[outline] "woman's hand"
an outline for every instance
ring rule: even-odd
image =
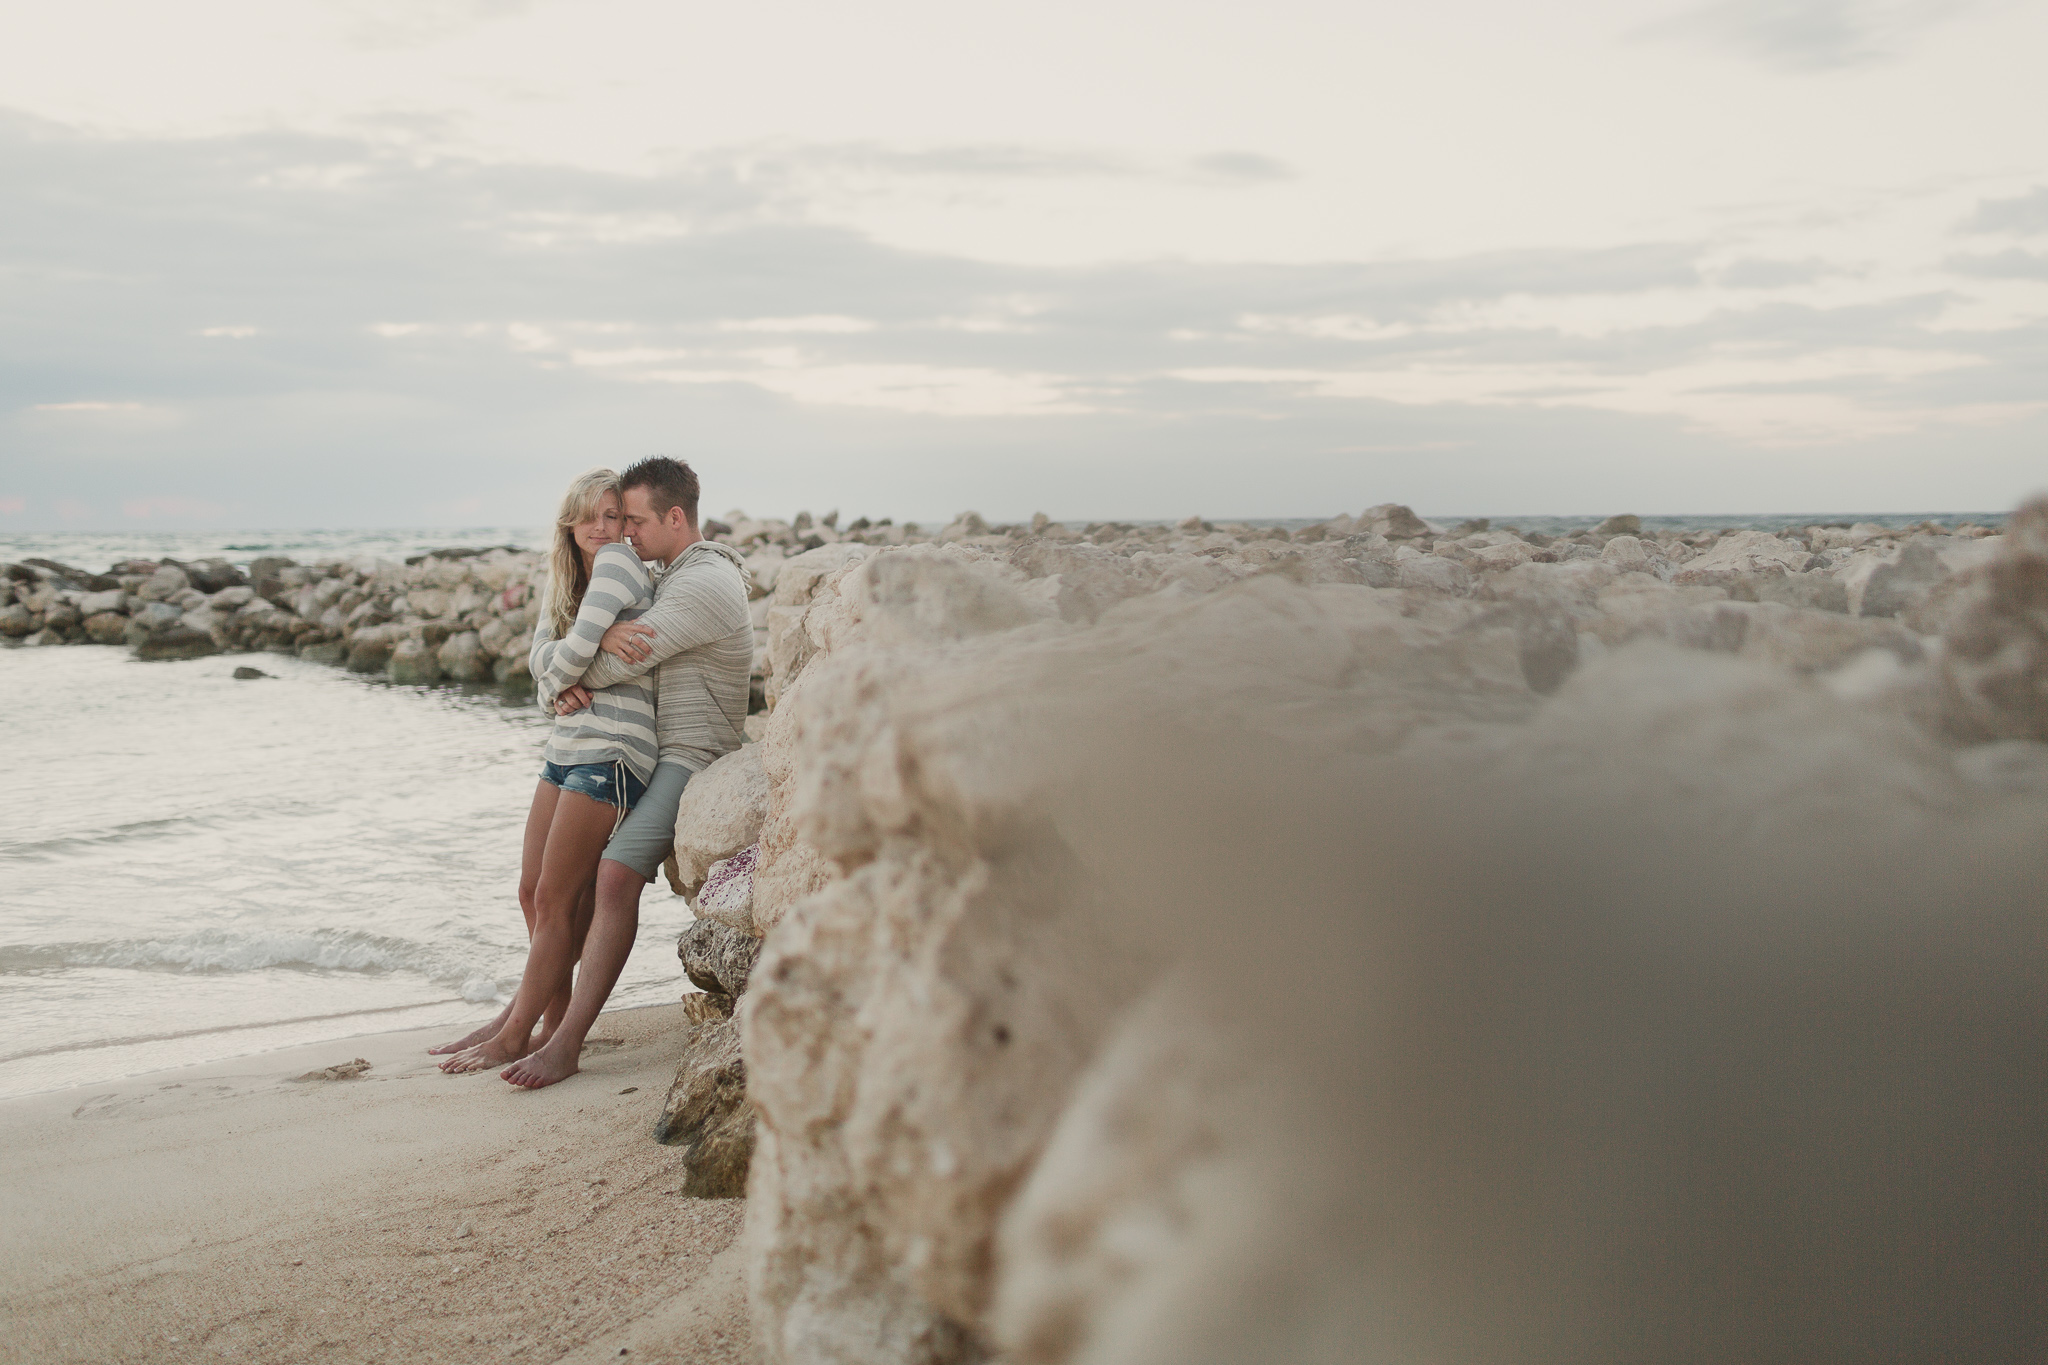
[[[652,656],[651,642],[657,634],[652,627],[636,620],[616,623],[606,630],[600,641],[600,649],[628,663],[639,663]]]
[[[558,715],[569,715],[590,705],[593,696],[589,690],[579,685],[572,685],[559,693],[554,707]]]

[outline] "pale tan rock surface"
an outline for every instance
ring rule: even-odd
[[[694,898],[713,864],[725,859],[759,840],[769,805],[769,784],[762,770],[759,746],[748,744],[717,759],[691,778],[678,805],[674,848],[681,893]]]
[[[1606,557],[1590,543],[1480,558],[1516,540],[1481,531],[1449,555],[1334,538],[1206,556],[1161,545],[1104,562],[1068,543],[1000,552],[961,530],[958,543],[845,557],[787,592],[775,708],[759,735],[770,796],[756,894],[767,939],[738,1016],[759,1128],[749,1187],[749,1287],[766,1361],[1109,1361],[1349,1358],[1369,1338],[1394,1358],[1591,1359],[1618,1322],[1658,1335],[1709,1320],[1724,1353],[1756,1353],[1712,1288],[1759,1274],[1835,1286],[1764,1304],[1756,1321],[1804,1322],[1827,1341],[1883,1340],[1884,1328],[1835,1314],[1860,1282],[1854,1260],[1700,1244],[1629,1289],[1606,1260],[1661,1219],[1604,1161],[1681,1162],[1702,1204],[1779,1217],[1754,1173],[1803,1182],[1838,1161],[1878,1163],[1814,1215],[1844,1230],[1889,1196],[1880,1149],[1903,1142],[1937,1164],[1970,1149],[2017,1173],[2026,1147],[1971,1030],[2042,1027],[2013,925],[2042,854],[2032,752],[1976,763],[1917,722],[1937,670],[1923,638],[1892,621],[1735,595],[1763,580],[1833,579],[1790,539],[1670,550],[1666,564],[1709,562],[1709,583],[1666,584],[1647,551]],[[1794,1022],[1770,1033],[1824,1074],[1863,1074],[1869,1029],[1896,1020],[1934,1042],[1900,1074],[1913,1086],[1959,1085],[1973,1097],[1932,1130],[1891,1130],[1855,1090],[1828,1091],[1790,1144],[1684,1154],[1658,1125],[1769,1104],[1771,1054],[1751,1026],[1818,992],[1865,1020],[1838,1038]],[[1951,1030],[1891,970],[1893,932],[1950,942],[1957,913],[2019,955],[1991,963],[1971,950],[1914,959],[1984,1015]],[[1548,1251],[1531,1163],[1558,1154],[1596,1233]],[[1583,1109],[1618,1136],[1607,1150],[1540,1104],[1540,1079],[1584,1063]],[[1371,587],[1363,565],[1429,563],[1459,574],[1450,591]],[[1738,1060],[1726,1078],[1663,1082],[1698,1047]],[[1983,1270],[2009,1246],[1989,1222],[1961,1254]],[[1923,1293],[1896,1311],[1947,1322],[1948,1301]],[[1999,1190],[1958,1173],[1970,1208],[1994,1208]],[[1889,906],[1882,929],[1857,915],[1873,896]],[[1828,943],[1808,975],[1805,933]]]

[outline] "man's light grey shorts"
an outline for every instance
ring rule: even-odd
[[[645,791],[606,846],[601,858],[627,865],[651,882],[672,848],[680,798],[693,772],[678,762],[666,759],[659,761]]]

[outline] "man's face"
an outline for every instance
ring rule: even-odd
[[[648,490],[642,486],[625,490],[623,501],[625,534],[641,558],[666,563],[687,546],[690,538],[689,527],[680,507],[672,508],[665,518],[655,512]]]

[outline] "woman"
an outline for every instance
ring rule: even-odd
[[[572,970],[594,913],[593,885],[602,851],[617,826],[644,791],[658,758],[652,677],[594,690],[588,707],[556,716],[555,695],[578,680],[597,654],[601,636],[614,621],[636,618],[653,600],[651,575],[622,537],[621,502],[615,473],[599,468],[576,479],[563,499],[551,547],[549,584],[529,661],[541,704],[555,718],[525,830],[519,895],[530,936],[529,958],[518,992],[496,1021],[462,1040],[433,1050],[454,1053],[441,1067],[451,1073],[508,1065],[544,1044],[569,1004]],[[546,1029],[537,1041],[531,1031],[541,1021]]]

